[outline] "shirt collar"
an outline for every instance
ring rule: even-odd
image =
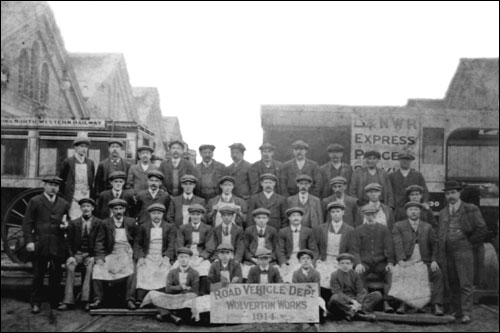
[[[185,268],[184,268],[180,266],[179,267],[180,273],[186,273],[189,268],[189,266],[188,266]]]
[[[156,191],[152,191],[151,187],[150,189],[149,187],[148,190],[151,195],[152,196],[154,197],[158,194],[159,190],[158,188]]]
[[[76,154],[74,155],[76,160],[80,163],[84,163],[85,161],[85,157],[80,157],[80,155],[78,154]]]
[[[113,219],[115,226],[120,227],[122,226],[123,222],[123,217],[121,220],[117,220],[114,216]]]
[[[45,197],[50,201],[48,202],[54,202],[55,200],[56,195],[55,195],[51,198],[48,194],[44,192]]]
[[[179,165],[181,159],[180,157],[176,159],[172,157],[172,164],[175,168],[176,167]]]
[[[408,176],[408,175],[410,171],[410,169],[406,170],[400,169],[400,171],[404,177]]]
[[[267,199],[271,199],[270,198],[274,193],[274,191],[269,193],[268,193],[264,191],[265,192],[263,192]]]
[[[339,169],[342,165],[342,162],[336,163],[330,162],[330,163],[335,169]]]
[[[232,194],[227,195],[225,194],[221,194],[221,197],[226,201],[228,201],[232,199]]]
[[[161,225],[161,221],[158,223],[152,221],[152,223],[155,228],[159,228]]]
[[[259,269],[262,271],[269,271],[270,265],[268,265],[264,267],[261,267],[259,264]]]
[[[184,199],[189,200],[191,200],[193,197],[193,193],[189,194],[189,195],[185,193],[183,193],[183,195]]]
[[[202,162],[205,167],[208,167],[212,164],[213,160],[214,159],[210,160],[210,162],[206,163],[203,161]]]
[[[300,233],[301,229],[301,225],[302,226],[300,223],[298,227],[291,225],[290,226],[292,230],[292,233],[294,233],[297,228]]]
[[[200,227],[201,223],[200,221],[198,224],[195,225],[192,221],[191,224],[192,228],[198,231]]]

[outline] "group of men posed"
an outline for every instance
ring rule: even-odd
[[[306,157],[309,145],[300,139],[292,144],[294,158],[284,163],[273,160],[275,146],[265,142],[260,148],[263,159],[253,164],[244,160],[245,146],[239,142],[229,146],[233,163],[227,167],[213,159],[214,145],[199,146],[202,161],[195,165],[183,158],[185,144],[179,140],[169,143],[170,157],[157,166],[151,162],[153,148],[145,146],[137,149],[138,163],[131,167],[122,157],[123,141],[109,140],[110,157],[99,163],[95,174],[94,162],[86,157],[90,142],[86,137],[74,140],[75,155],[64,161],[59,176],[44,178],[44,192],[29,201],[23,225],[26,248],[33,253],[33,286],[31,304],[33,313],[40,313],[44,274],[50,268],[50,305],[64,311],[74,307],[75,271],[84,268],[81,297],[85,310],[102,307],[106,295],[114,299],[117,284],[123,292],[126,308],[132,310],[141,304],[149,291],[162,291],[168,294],[208,294],[213,283],[319,283],[330,311],[342,313],[347,319],[368,315],[381,302],[385,312],[405,313],[406,304],[389,297],[394,266],[408,267],[417,263],[425,263],[432,288],[431,304],[435,315],[443,315],[443,297],[445,282],[449,283],[453,314],[464,323],[471,322],[473,279],[473,245],[483,242],[487,229],[478,207],[460,200],[461,184],[455,181],[446,182],[444,192],[448,204],[435,219],[427,204],[428,192],[422,173],[411,169],[412,153],[406,150],[399,153],[400,169],[388,174],[378,166],[380,152],[368,151],[364,154],[365,166],[355,170],[342,160],[344,149],[339,143],[328,146],[329,162],[322,166]],[[157,319],[181,322],[174,310],[162,309]],[[369,280],[383,280],[383,290],[370,290]],[[66,271],[64,299],[60,287],[64,263]]]

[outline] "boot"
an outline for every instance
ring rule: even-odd
[[[405,302],[404,304],[402,301],[400,305],[396,311],[397,314],[405,314],[406,310]]]
[[[444,311],[442,305],[438,304],[434,304],[434,315],[438,316],[442,316],[444,315]]]
[[[383,304],[384,312],[387,313],[394,313],[394,309],[391,306],[388,301],[384,301]]]

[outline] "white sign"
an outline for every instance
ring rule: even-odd
[[[1,118],[1,126],[12,127],[12,126],[23,127],[32,127],[36,128],[40,127],[63,128],[84,127],[89,128],[105,128],[106,124],[106,120],[102,119],[81,119],[59,118],[45,118],[43,119],[19,117],[21,118]]]

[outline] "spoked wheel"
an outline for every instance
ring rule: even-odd
[[[30,253],[27,252],[25,247],[22,228],[24,216],[29,202],[33,197],[43,192],[43,189],[38,188],[26,191],[19,194],[9,203],[2,222],[2,240],[4,249],[11,261],[15,263],[22,263],[28,261],[30,258]]]

